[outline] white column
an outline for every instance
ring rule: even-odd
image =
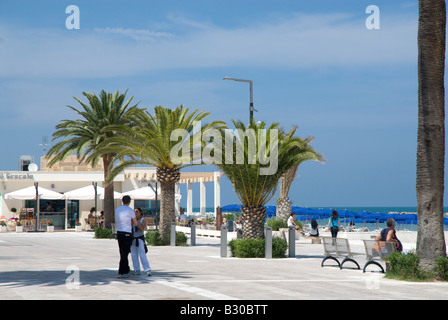
[[[220,201],[220,172],[214,172],[214,212],[216,217],[216,208],[219,206],[221,206]]]
[[[187,183],[187,214],[192,214],[193,206],[193,188],[192,184],[189,179]]]
[[[206,189],[205,182],[203,178],[200,178],[200,212],[201,214],[205,214],[206,212]]]

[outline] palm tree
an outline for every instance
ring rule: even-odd
[[[281,176],[280,181],[280,194],[277,200],[276,218],[279,219],[286,220],[289,216],[291,212],[292,204],[289,198],[289,191],[291,187],[292,183],[295,178],[298,167],[300,164],[306,161],[317,161],[321,162],[325,161],[323,156],[315,151],[309,144],[315,139],[311,137],[307,137],[301,142],[302,146],[301,160],[295,165],[289,169]]]
[[[198,149],[200,156],[205,143],[202,138],[215,129],[225,128],[225,123],[221,121],[215,121],[202,125],[201,121],[208,116],[208,112],[196,110],[189,114],[189,109],[181,106],[173,110],[160,106],[156,106],[153,115],[148,112],[139,111],[135,120],[137,125],[133,127],[118,125],[109,126],[106,130],[117,131],[120,135],[103,142],[97,149],[100,153],[112,152],[117,154],[117,158],[122,160],[113,168],[107,181],[110,181],[124,169],[134,165],[147,165],[156,167],[156,178],[161,186],[161,200],[159,229],[162,241],[169,242],[170,226],[175,217],[175,184],[180,180],[180,169],[190,166],[201,164],[201,157],[196,157]],[[188,150],[180,156],[172,150]],[[192,132],[195,137],[190,140]],[[196,136],[201,138],[196,142]]]
[[[417,150],[417,178],[416,183],[418,218],[417,253],[421,260],[421,266],[429,270],[434,263],[434,259],[440,256],[446,256],[446,248],[443,227],[444,162],[445,152],[445,98],[444,80],[445,64],[446,25],[446,5],[444,0],[419,0],[418,56],[418,78],[419,82],[418,97],[418,127]]]
[[[76,153],[81,162],[91,163],[93,167],[101,160],[103,161],[104,171],[104,179],[106,182],[104,200],[105,225],[108,226],[114,221],[114,189],[113,182],[107,180],[114,161],[116,156],[116,152],[97,153],[96,149],[98,145],[106,141],[117,134],[113,131],[104,132],[104,128],[113,124],[131,127],[134,120],[135,111],[139,110],[138,103],[131,107],[130,106],[133,96],[125,102],[127,90],[124,94],[120,94],[117,90],[113,95],[102,90],[98,97],[94,94],[83,92],[83,95],[87,98],[88,104],[75,97],[74,98],[82,107],[81,111],[71,106],[67,106],[77,113],[80,119],[72,120],[63,120],[56,126],[56,130],[53,134],[53,141],[60,138],[64,139],[55,144],[48,152],[46,156],[50,159],[49,164],[50,167],[62,160],[67,156],[71,154]]]
[[[216,164],[226,175],[232,184],[237,195],[242,205],[243,238],[254,238],[264,237],[264,225],[266,214],[265,206],[274,195],[280,178],[286,171],[300,162],[306,149],[302,140],[294,136],[296,129],[292,128],[287,133],[280,129],[277,123],[268,126],[263,122],[254,123],[253,119],[247,128],[243,122],[233,121],[236,129],[233,136],[226,135],[226,141],[231,139],[232,143],[227,143],[222,147],[227,158],[221,164]],[[276,164],[271,169],[273,160]],[[262,161],[264,155],[267,158]],[[270,162],[264,161],[269,158]]]

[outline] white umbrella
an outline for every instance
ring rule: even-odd
[[[130,196],[132,200],[155,200],[155,194],[154,190],[150,187],[144,187],[142,188],[141,188],[125,192],[121,195],[126,195]],[[175,197],[176,201],[181,199],[181,195],[176,193]],[[160,198],[160,189],[158,189],[157,196],[159,200]]]
[[[67,192],[64,194],[65,198],[65,199],[72,200],[95,200],[95,190],[93,185],[89,185],[89,186],[84,187]],[[104,199],[104,188],[97,186],[97,194],[98,198],[103,199]],[[114,199],[121,199],[122,196],[123,195],[119,193],[114,191]]]
[[[33,186],[25,188],[5,194],[5,199],[28,200],[36,200],[36,187],[34,186]],[[46,199],[57,200],[64,199],[64,195],[60,193],[40,187],[38,187],[39,198],[42,199]]]

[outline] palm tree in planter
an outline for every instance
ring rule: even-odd
[[[289,169],[281,176],[280,181],[280,194],[277,200],[276,217],[278,219],[286,220],[289,216],[291,212],[292,207],[292,203],[289,199],[289,191],[291,187],[293,180],[295,179],[296,173],[300,164],[306,161],[315,161],[324,162],[325,160],[323,155],[317,152],[312,148],[310,144],[315,139],[312,137],[307,137],[300,142],[302,150],[298,163]]]
[[[225,128],[225,123],[221,121],[214,121],[207,124],[201,124],[202,120],[209,116],[208,112],[195,110],[190,114],[189,109],[181,106],[173,110],[162,106],[156,106],[153,114],[140,110],[135,120],[137,125],[133,127],[121,125],[112,125],[105,130],[117,131],[121,134],[104,142],[96,149],[100,153],[114,152],[121,161],[111,171],[107,181],[110,181],[124,169],[130,166],[139,165],[147,165],[156,167],[156,178],[161,187],[161,200],[159,230],[163,242],[169,242],[170,226],[175,218],[175,184],[180,180],[180,169],[190,166],[202,164],[201,154],[205,142],[203,138],[208,136],[208,132],[215,130],[220,133],[218,129]]]
[[[58,162],[63,160],[70,154],[76,153],[81,162],[89,163],[94,167],[102,159],[104,168],[104,178],[106,182],[104,200],[105,224],[108,227],[114,220],[114,190],[113,181],[107,179],[110,173],[110,170],[116,158],[117,152],[110,152],[100,153],[95,150],[98,146],[117,134],[117,131],[104,131],[104,128],[112,125],[119,125],[129,127],[133,126],[135,113],[139,109],[137,104],[130,106],[133,96],[125,101],[127,90],[124,94],[120,94],[117,90],[113,95],[102,90],[98,96],[94,94],[83,92],[83,95],[87,98],[88,104],[75,97],[74,98],[83,108],[79,110],[71,106],[67,106],[77,113],[80,118],[75,120],[63,120],[56,126],[56,130],[53,134],[53,141],[61,138],[64,139],[55,144],[48,152],[46,157],[50,159],[48,165],[53,166]]]
[[[253,239],[264,237],[264,225],[266,214],[265,204],[274,196],[280,177],[289,169],[299,163],[305,151],[303,140],[293,136],[297,128],[293,128],[286,132],[282,130],[276,122],[268,126],[263,122],[256,122],[252,120],[248,127],[242,121],[233,121],[235,129],[231,135],[228,130],[225,136],[225,143],[221,143],[223,152],[223,161],[217,165],[229,179],[242,205],[243,238],[249,238]]]

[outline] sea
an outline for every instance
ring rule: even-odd
[[[348,207],[337,206],[333,207],[308,207],[314,209],[334,209],[338,211],[341,211],[345,209],[354,212],[384,213],[386,214],[391,213],[396,213],[401,214],[412,213],[417,214],[417,207],[407,206],[388,206],[380,207],[382,206],[374,207],[367,206],[365,207]],[[386,227],[386,223],[380,223],[367,223],[357,224],[355,228],[366,228],[370,231],[381,229]],[[406,222],[400,223],[396,222],[396,229],[399,230],[417,231],[417,224],[407,223]],[[328,219],[320,219],[316,222],[321,226],[328,224]],[[213,213],[215,208],[211,207],[207,207],[206,210],[207,213]],[[448,207],[444,207],[444,216],[447,217],[448,215]],[[200,208],[193,208],[193,212],[198,213],[200,212]],[[448,225],[444,225],[445,231],[448,231]]]

